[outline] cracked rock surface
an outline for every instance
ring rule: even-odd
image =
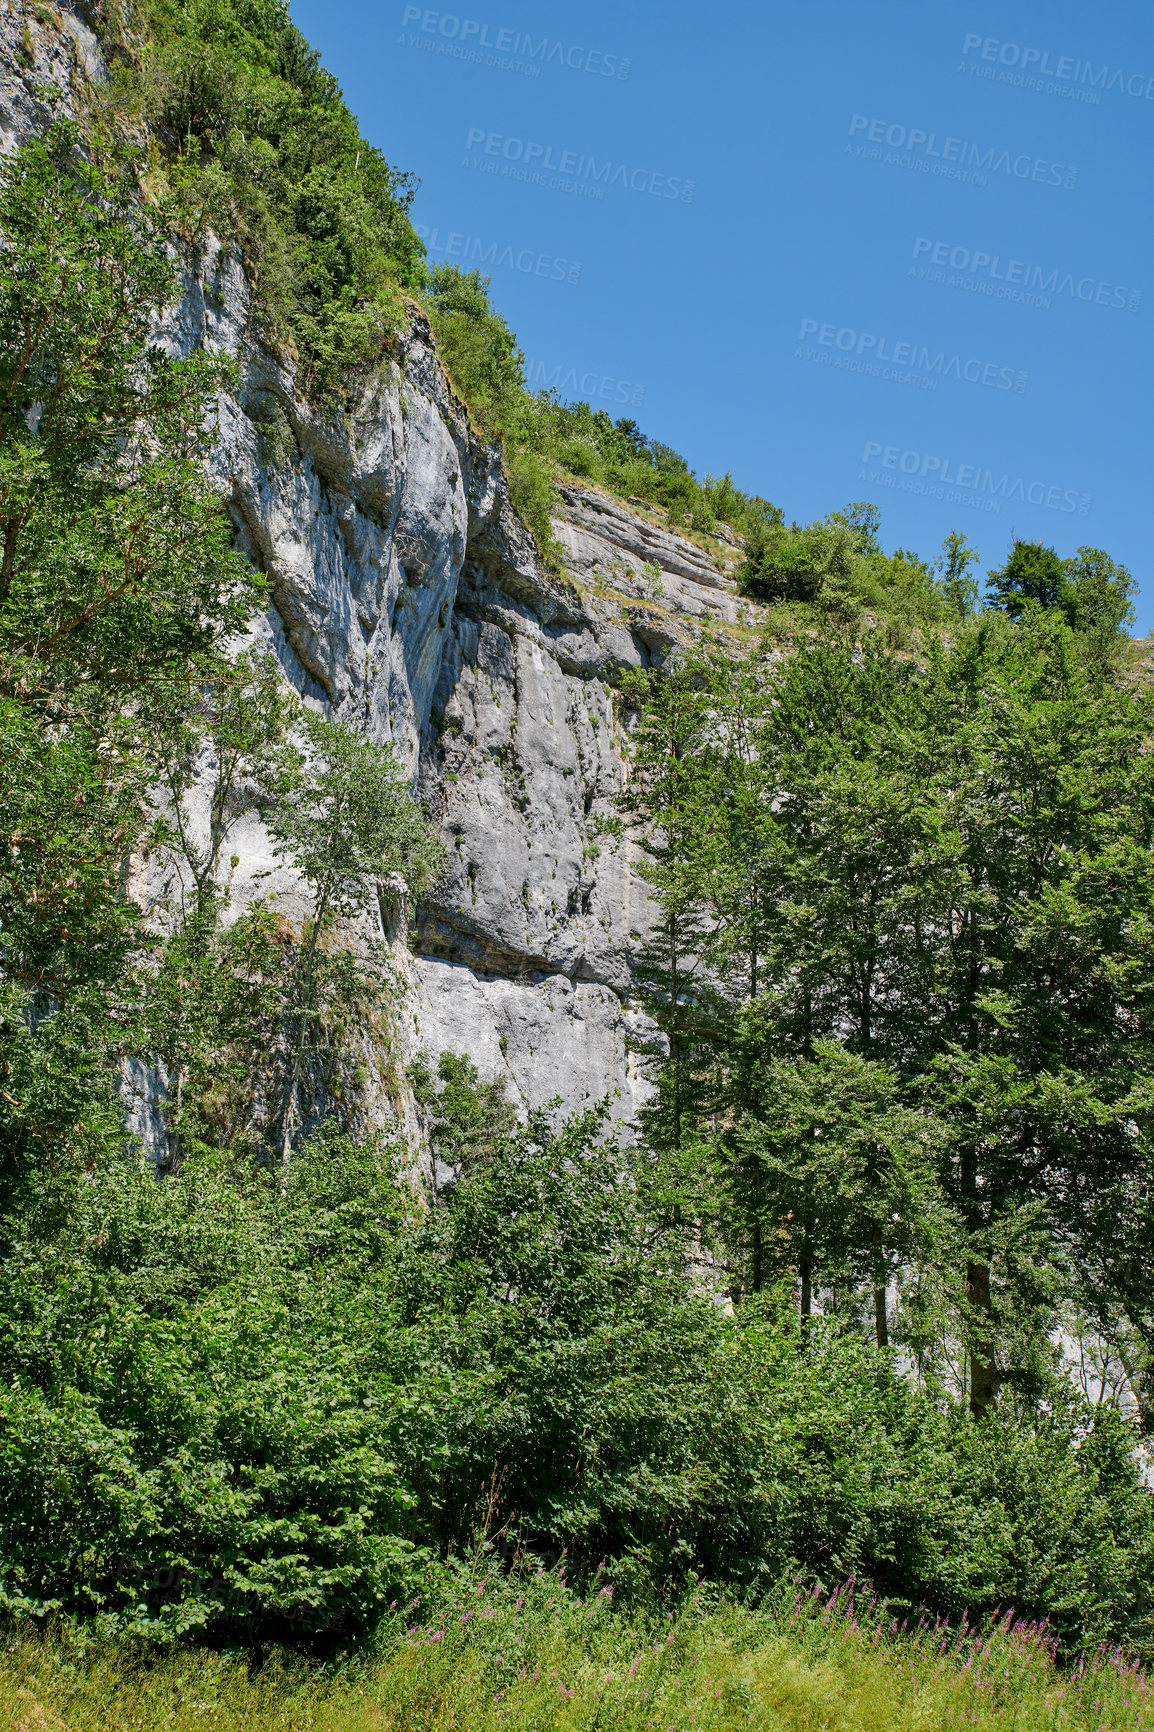
[[[408,991],[394,1021],[403,1052],[468,1051],[485,1077],[503,1075],[521,1104],[580,1107],[616,1090],[618,1113],[630,1117],[643,1091],[627,1042],[639,1019],[631,991],[630,956],[646,924],[646,890],[631,849],[600,834],[625,775],[621,670],[649,665],[701,630],[738,624],[731,545],[716,554],[589,485],[562,487],[554,528],[564,551],[565,575],[548,572],[509,501],[498,451],[477,442],[440,366],[426,317],[416,308],[342,422],[317,415],[255,329],[242,257],[209,236],[197,256],[181,259],[180,293],[159,334],[175,353],[220,349],[238,358],[243,382],[236,397],[222,400],[213,464],[244,550],[269,579],[272,601],[256,633],[297,693],[380,742],[392,742],[413,778],[448,851],[444,876],[415,913],[413,934],[395,942]],[[60,27],[31,18],[31,65],[23,11],[0,0],[0,142],[9,151],[49,119],[35,87],[48,76],[67,94],[73,77],[100,78],[99,49],[80,12],[62,12]],[[248,818],[235,831],[230,910],[274,891],[288,916],[303,908],[291,873],[272,859],[262,826]],[[415,1128],[414,1106],[394,1080],[363,1104],[367,1121],[400,1117]],[[149,1136],[157,1084],[137,1075],[137,1129]],[[159,902],[166,885],[156,882],[144,894]]]

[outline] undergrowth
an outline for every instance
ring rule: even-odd
[[[624,1732],[918,1732],[960,1727],[1140,1732],[1154,1723],[1150,1678],[1119,1650],[1100,1648],[1067,1670],[1058,1666],[1047,1627],[1002,1609],[983,1626],[893,1616],[891,1608],[850,1580],[832,1588],[789,1582],[757,1608],[726,1601],[701,1584],[675,1608],[615,1610],[613,1585],[603,1576],[571,1589],[561,1569],[475,1579],[479,1571],[443,1570],[421,1601],[393,1607],[375,1653],[320,1665],[275,1649],[255,1659],[235,1653],[79,1645],[74,1638],[12,1630],[0,1654],[0,1711],[9,1725],[66,1732],[203,1728],[265,1732],[287,1726],[309,1732],[510,1732],[576,1732],[601,1728]]]

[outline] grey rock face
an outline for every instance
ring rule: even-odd
[[[522,1104],[579,1107],[615,1091],[618,1112],[630,1116],[644,1088],[626,1046],[639,1015],[631,997],[630,954],[647,921],[645,886],[629,847],[598,834],[625,777],[623,718],[615,685],[623,668],[645,666],[692,637],[701,624],[732,626],[739,616],[728,562],[590,486],[562,489],[554,528],[565,552],[565,577],[551,575],[510,503],[498,452],[477,442],[439,364],[428,322],[418,309],[343,424],[315,414],[254,328],[242,258],[210,237],[197,257],[181,261],[180,297],[158,335],[176,353],[223,349],[239,359],[244,383],[236,398],[221,401],[214,468],[236,524],[239,544],[269,579],[273,604],[256,632],[298,694],[381,742],[392,742],[413,776],[448,850],[445,875],[415,914],[415,938],[396,941],[400,973],[409,985],[394,1021],[403,1052],[466,1050],[486,1077],[503,1075]],[[62,89],[77,66],[101,76],[96,40],[74,14],[61,31],[35,24],[35,65],[19,50],[23,13],[0,11],[0,133],[9,150],[48,119],[32,88],[50,67]],[[232,837],[231,911],[272,892],[290,918],[304,909],[292,874],[274,860],[260,823],[245,818]],[[157,1079],[133,1075],[134,1117],[146,1141],[160,1136]],[[369,1120],[400,1116],[414,1126],[413,1103],[395,1086],[363,1104]],[[151,905],[159,908],[171,881],[153,867],[137,880]]]

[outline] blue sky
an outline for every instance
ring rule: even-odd
[[[933,557],[950,528],[965,531],[987,567],[1000,563],[1013,533],[1051,543],[1064,555],[1083,544],[1104,547],[1140,580],[1139,630],[1154,629],[1154,568],[1150,556],[1152,423],[1148,408],[1154,304],[1150,171],[1154,150],[1154,8],[1137,0],[1100,4],[809,0],[797,5],[556,4],[549,0],[464,0],[456,11],[385,0],[293,0],[292,17],[340,80],[368,138],[421,182],[413,211],[435,258],[483,268],[525,351],[530,380],[600,404],[682,451],[698,474],[727,472],[801,522],[863,497],[882,507],[882,542]]]

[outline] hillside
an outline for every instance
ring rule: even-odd
[[[1015,542],[980,598],[965,537],[950,535],[935,563],[880,547],[877,508],[856,501],[804,526],[625,423],[525,390],[516,342],[477,278],[426,266],[408,215],[411,181],[370,148],[314,53],[270,0],[0,14],[1,222],[8,268],[0,288],[0,1369],[0,1593],[29,1715],[80,1715],[68,1644],[94,1642],[113,1691],[153,1690],[120,1642],[295,1654],[282,1689],[313,1692],[316,1665],[362,1660],[376,1694],[366,1723],[451,1723],[521,1640],[525,1596],[571,1709],[512,1691],[508,1713],[598,1715],[592,1668],[653,1652],[703,1580],[724,1684],[683,1654],[688,1723],[887,1715],[891,1665],[932,1703],[925,1724],[988,1710],[940,1644],[1023,1664],[1014,1707],[1046,1724],[1068,1667],[1079,1717],[1144,1708],[1153,1614],[1154,1509],[1141,1442],[1154,1425],[1150,1154],[1154,1120],[1154,697],[1125,633],[1134,580],[1103,551]],[[482,1567],[500,1589],[424,1694],[405,1669],[471,1616]],[[247,1713],[240,1673],[175,1660],[184,1693],[209,1676]],[[845,1583],[844,1655],[825,1640]]]

